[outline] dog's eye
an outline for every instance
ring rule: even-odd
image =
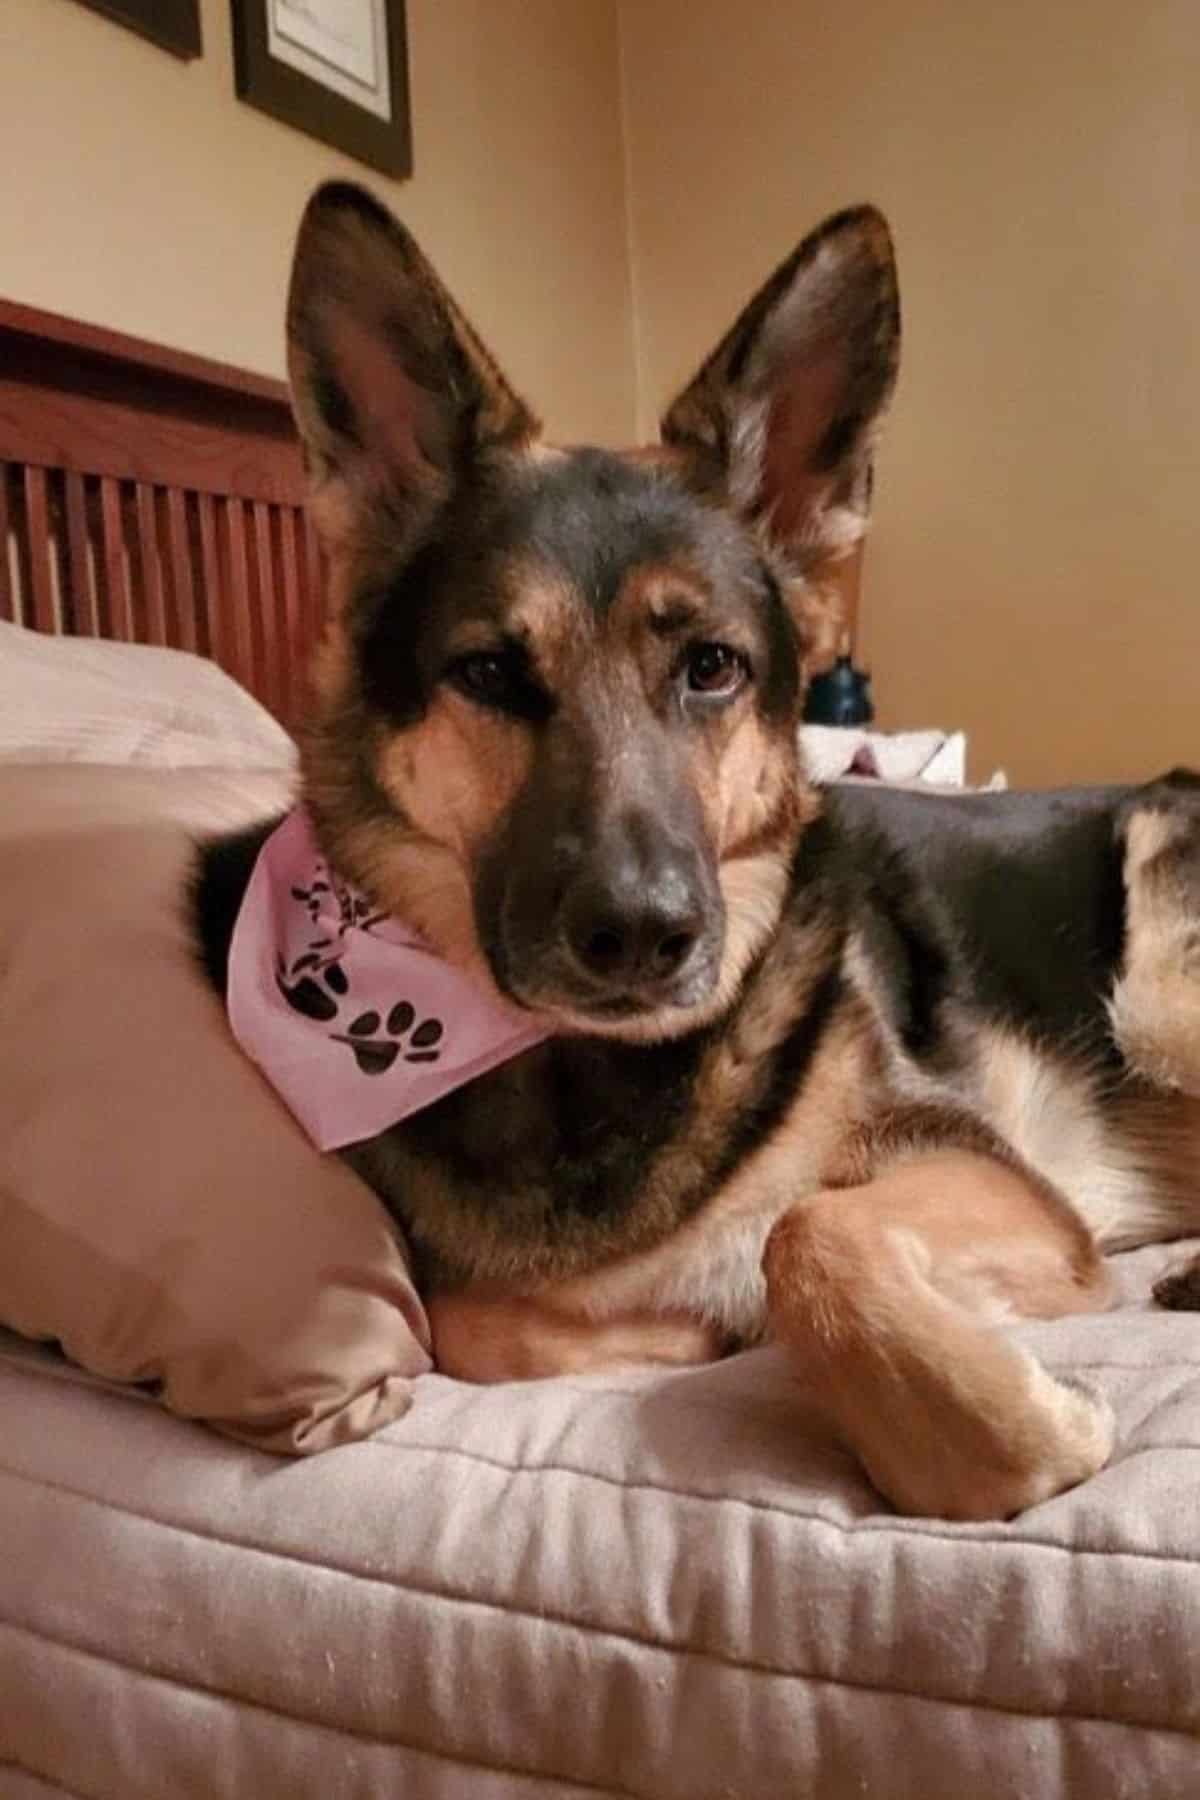
[[[478,652],[460,658],[451,668],[452,677],[464,692],[485,704],[496,706],[505,705],[514,695],[521,677],[511,657],[500,652]]]
[[[552,710],[552,701],[531,670],[523,650],[514,647],[469,653],[450,664],[446,675],[460,690],[479,705],[534,723],[544,721]]]
[[[726,645],[714,641],[694,644],[688,651],[685,665],[688,688],[694,692],[714,696],[731,696],[743,686],[749,675],[749,664],[744,655]]]

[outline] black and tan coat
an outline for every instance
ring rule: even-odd
[[[292,383],[330,575],[329,614],[304,749],[305,798],[334,865],[482,982],[555,1021],[549,1041],[347,1154],[403,1223],[419,1259],[442,1367],[476,1379],[531,1375],[631,1358],[696,1359],[771,1333],[885,1494],[904,1509],[966,1517],[1007,1514],[1089,1475],[1109,1453],[1111,1423],[1094,1399],[1060,1384],[994,1328],[1003,1318],[1104,1305],[1102,1249],[1180,1234],[1200,1221],[1200,806],[1188,777],[1132,790],[950,799],[810,788],[796,745],[805,678],[835,625],[826,583],[866,528],[874,437],[895,380],[900,329],[894,261],[885,221],[868,207],[831,218],[776,272],[665,416],[661,446],[633,453],[549,447],[404,230],[361,191],[338,185],[317,193],[301,227],[288,314]],[[260,834],[209,848],[199,886],[200,936],[215,980]]]

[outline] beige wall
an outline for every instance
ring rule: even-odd
[[[615,6],[606,0],[408,0],[416,175],[397,187],[235,100],[228,0],[202,0],[205,58],[185,65],[70,0],[0,0],[0,294],[273,373],[283,370],[280,318],[291,240],[306,193],[320,178],[344,172],[367,180],[403,213],[511,372],[560,434],[626,441],[634,418]]]
[[[804,0],[621,0],[642,415],[644,424],[763,274],[826,209],[868,197],[888,210],[899,238],[907,336],[900,395],[881,464],[877,526],[867,558],[865,643],[887,724],[963,723],[971,731],[976,772],[1000,763],[1029,782],[1136,776],[1200,754],[1200,115],[1195,0],[1007,0],[843,0],[835,7]]]

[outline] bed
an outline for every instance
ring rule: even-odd
[[[311,1152],[226,1044],[165,904],[188,834],[287,804],[305,654],[319,623],[320,578],[283,391],[274,383],[15,306],[0,309],[0,678],[20,664],[0,733],[0,1287],[0,1350],[0,1795],[5,1800],[268,1800],[378,1796],[656,1800],[851,1800],[1154,1800],[1200,1792],[1200,1325],[1150,1308],[1149,1286],[1179,1247],[1119,1258],[1120,1305],[1112,1313],[1021,1329],[1050,1365],[1104,1391],[1120,1419],[1119,1450],[1099,1478],[1000,1527],[897,1519],[805,1412],[782,1360],[766,1348],[708,1367],[473,1389],[431,1371],[401,1257],[353,1176]],[[206,1306],[254,1292],[261,1365],[328,1305],[322,1352],[354,1365],[350,1410],[316,1366],[298,1411],[264,1377],[243,1411],[213,1399],[214,1347],[196,1344],[198,1302],[180,1309],[191,1358],[164,1376],[129,1345],[156,1309],[112,1323],[104,1283],[129,1279],[122,1232],[137,1184],[193,1192],[194,1232],[173,1248],[172,1279],[190,1290],[242,1131],[252,1134],[255,1185],[305,1213],[304,1245],[353,1218],[371,1268],[361,1279],[326,1254],[298,1274],[261,1245],[209,1276]],[[74,1271],[71,1329],[51,1330],[27,1279],[30,1117],[68,1204],[35,1254]],[[159,1132],[120,1129],[121,1095],[105,1085],[142,1035],[143,1110]],[[121,972],[141,905],[154,938],[153,981],[175,981],[171,1006]],[[85,933],[70,929],[82,843],[120,933],[93,907]],[[172,1106],[208,1119],[197,1154],[176,1155]],[[68,942],[67,969],[21,983],[41,940]],[[108,1013],[118,1024],[78,1067],[88,1019]],[[220,1071],[189,1060],[191,1008]],[[114,1140],[143,1162],[110,1164]]]

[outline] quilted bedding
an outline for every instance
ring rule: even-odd
[[[850,1800],[1163,1800],[1200,1792],[1200,1319],[1151,1312],[1143,1295],[1173,1250],[1122,1258],[1122,1309],[1022,1330],[1051,1364],[1103,1389],[1120,1416],[1120,1449],[1100,1477],[1004,1526],[953,1526],[894,1518],[843,1455],[803,1421],[783,1362],[768,1349],[699,1370],[476,1389],[426,1376],[411,1411],[372,1441],[285,1463],[169,1416],[134,1390],[114,1390],[11,1336],[0,1340],[0,1792],[8,1800],[68,1794],[92,1800],[274,1800],[642,1797],[666,1800]]]

